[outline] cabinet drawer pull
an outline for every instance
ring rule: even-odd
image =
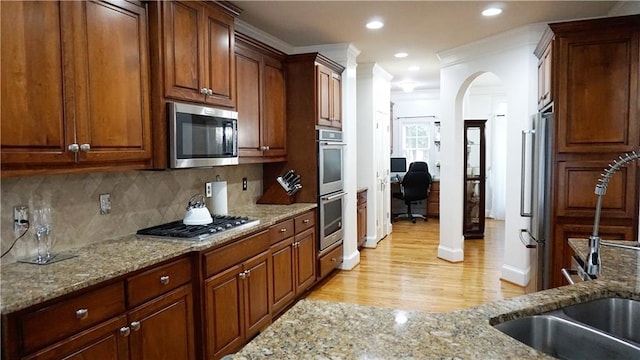
[[[78,144],[77,143],[73,143],[73,144],[68,145],[68,150],[72,152],[78,152],[80,148]]]
[[[241,279],[245,279],[247,275],[247,272],[245,271],[240,273],[239,274],[239,278]]]
[[[130,326],[133,331],[137,331],[139,330],[141,325],[139,321],[133,321],[135,322],[131,322]]]
[[[207,89],[207,95],[212,96],[213,96],[213,90],[211,89]]]
[[[208,92],[206,88],[201,88],[200,91],[201,94],[206,95],[208,94]]]
[[[304,224],[308,224],[310,221],[310,219],[304,219],[303,222]]]
[[[91,147],[90,148],[90,144],[86,143],[85,144],[81,144],[80,146],[80,150],[84,152],[88,152],[89,151]]]
[[[282,233],[286,233],[287,231],[287,229],[285,228],[281,228],[280,231]]]
[[[170,277],[166,275],[162,276],[161,275],[160,280],[161,284],[166,285],[169,283],[170,279]]]
[[[76,310],[76,318],[79,319],[86,319],[88,316],[88,309],[84,308],[82,309],[80,309]]]
[[[130,335],[130,328],[126,326],[125,327],[121,327],[119,331],[120,335],[126,337]]]
[[[338,260],[335,258],[331,258],[332,263],[333,262],[336,262]]]

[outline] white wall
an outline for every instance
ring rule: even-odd
[[[358,64],[357,73],[357,131],[358,155],[356,165],[358,177],[358,186],[368,188],[367,195],[367,236],[366,247],[375,247],[378,241],[388,234],[388,217],[386,213],[389,205],[389,188],[384,182],[387,178],[389,163],[389,140],[384,135],[390,114],[390,100],[391,76],[377,64],[372,63]]]
[[[529,127],[530,116],[537,111],[536,97],[537,93],[537,58],[532,54],[545,26],[539,24],[515,29],[486,39],[438,54],[441,61],[441,135],[442,139],[441,152],[441,197],[448,200],[440,204],[440,244],[437,256],[449,261],[456,262],[464,260],[464,241],[462,233],[463,213],[462,209],[463,167],[463,120],[462,105],[465,92],[476,77],[485,72],[491,72],[502,80],[506,92],[509,111],[509,121],[507,125],[507,171],[508,177],[506,186],[505,252],[502,279],[521,285],[526,285],[529,280],[529,250],[522,246],[518,237],[519,229],[528,227],[528,219],[519,217],[520,167],[520,133]]]

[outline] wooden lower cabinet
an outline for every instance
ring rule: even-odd
[[[318,281],[324,278],[336,269],[342,264],[343,260],[343,245],[341,244],[336,247],[329,250],[325,253],[319,257],[319,270]]]
[[[70,337],[67,339],[23,358],[27,360],[98,359],[105,360],[125,360],[129,359],[128,338],[123,335],[122,329],[126,328],[127,324],[127,319],[124,314],[113,319],[104,322],[92,328]],[[4,359],[10,359],[11,358],[4,353]]]
[[[116,359],[120,360],[165,359],[196,359],[192,288],[190,272],[191,264],[190,258],[183,257],[177,260],[134,274],[130,277],[75,294],[65,296],[30,309],[3,316],[3,341],[2,358],[6,360],[19,359]],[[131,305],[136,296],[130,294],[154,294],[144,302]],[[138,283],[146,284],[147,290],[138,289]],[[161,284],[157,287],[153,285],[154,280]]]
[[[310,211],[291,220],[284,221],[271,227],[270,235],[272,244],[270,249],[271,259],[271,282],[272,293],[271,298],[272,314],[278,314],[294,301],[314,284],[316,280],[316,267],[315,260],[317,252],[315,211]],[[281,230],[289,228],[289,224],[295,224],[295,233],[281,240],[282,234],[287,233]]]
[[[427,201],[427,216],[432,217],[439,217],[439,211],[440,205],[439,207],[440,191],[440,180],[434,180],[431,185],[430,190]]]
[[[269,266],[270,260],[269,251],[264,251],[249,259],[207,279],[204,284],[206,357],[216,359],[237,350],[262,329],[271,323],[271,319],[269,291]]]
[[[366,242],[367,224],[367,189],[357,192],[357,240],[358,248],[363,247]]]
[[[151,301],[129,312],[130,342],[130,359],[134,360],[155,359],[187,359],[192,360],[196,358],[195,352],[192,290],[190,284],[181,287],[157,299]]]

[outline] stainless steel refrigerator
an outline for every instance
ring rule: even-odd
[[[527,292],[533,292],[549,288],[550,280],[550,255],[552,238],[551,233],[551,186],[552,182],[551,167],[551,162],[553,138],[553,112],[545,112],[536,114],[532,118],[531,130],[522,131],[521,212],[521,216],[531,217],[530,228],[520,230],[520,238],[523,243],[530,251],[530,268],[531,279],[527,288]]]

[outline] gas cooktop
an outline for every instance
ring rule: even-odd
[[[149,237],[190,240],[199,241],[205,240],[213,237],[227,230],[234,229],[244,229],[252,227],[259,224],[259,220],[253,219],[246,217],[222,215],[213,215],[213,223],[205,225],[185,225],[182,220],[172,222],[139,230],[135,233],[139,237]]]

